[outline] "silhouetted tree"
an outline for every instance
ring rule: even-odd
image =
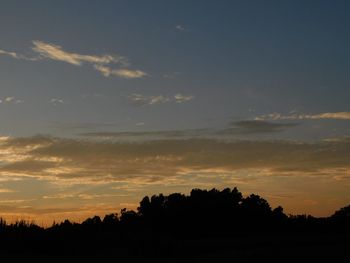
[[[350,205],[345,207],[344,207],[336,211],[331,217],[332,218],[338,220],[347,220],[350,224]]]
[[[119,221],[118,216],[118,214],[117,213],[114,213],[106,215],[105,216],[102,222],[104,226],[109,227],[111,227],[117,225]]]
[[[92,226],[96,226],[94,227],[101,225],[102,222],[99,216],[94,216],[94,217],[86,219],[87,220],[83,221],[82,225]]]
[[[140,214],[146,217],[150,216],[151,210],[151,204],[150,200],[148,196],[146,196],[141,200],[140,205],[137,209]]]
[[[239,237],[248,234],[258,235],[274,233],[280,235],[291,233],[295,234],[332,233],[342,234],[350,233],[350,205],[337,211],[330,218],[317,218],[306,215],[286,216],[281,206],[272,209],[267,201],[258,195],[252,194],[244,198],[237,188],[226,188],[221,191],[214,188],[210,190],[193,189],[189,196],[179,193],[153,195],[150,199],[147,195],[141,200],[136,212],[125,208],[120,211],[120,217],[116,214],[109,214],[104,216],[103,220],[98,216],[94,216],[85,220],[80,224],[71,222],[67,220],[61,223],[55,223],[50,227],[46,229],[38,226],[32,222],[20,221],[10,224],[0,218],[0,251],[13,251],[17,250],[28,251],[39,248],[45,251],[52,251],[58,247],[63,251],[75,251],[79,249],[96,250],[122,246],[132,248],[132,253],[139,253],[141,247],[160,252],[173,253],[169,242],[176,242],[173,240],[198,239],[212,237]]]

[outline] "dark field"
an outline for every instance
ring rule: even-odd
[[[350,245],[350,235],[320,235],[306,236],[294,235],[292,236],[279,236],[263,237],[259,236],[243,238],[191,240],[163,243],[159,248],[153,246],[147,247],[137,246],[129,249],[108,249],[97,251],[81,249],[62,254],[58,252],[48,253],[40,253],[33,251],[25,253],[19,253],[3,254],[1,257],[4,262],[28,262],[28,260],[35,262],[110,262],[221,262],[252,262],[252,260],[259,262],[262,260],[290,262],[298,262],[307,260],[311,262],[325,260],[332,262],[348,259]]]

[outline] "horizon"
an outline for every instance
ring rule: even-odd
[[[350,3],[342,1],[322,1],[306,3],[302,1],[183,1],[102,1],[32,1],[4,0],[0,4],[0,140],[0,217],[10,221],[21,219],[47,224],[67,219],[78,222],[92,216],[118,212],[123,208],[135,209],[142,197],[160,193],[167,194],[175,192],[186,194],[193,188],[203,189],[237,187],[244,194],[256,193],[267,200],[273,208],[281,204],[287,214],[308,214],[318,217],[328,217],[340,208],[350,204],[350,88],[350,79],[346,64],[350,57],[348,29],[350,25]]]

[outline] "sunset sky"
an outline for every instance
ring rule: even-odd
[[[188,0],[74,1],[0,0],[0,216],[8,220],[25,219],[45,224],[68,218],[79,222],[89,216],[117,212],[124,207],[135,209],[143,195],[178,192],[188,194],[192,188],[237,187],[245,194],[256,193],[267,199],[272,206],[283,205],[286,213],[328,216],[339,208],[350,204],[350,1],[221,1]]]

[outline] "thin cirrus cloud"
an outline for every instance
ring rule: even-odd
[[[40,41],[33,41],[34,46],[32,50],[39,54],[42,58],[46,58],[54,60],[66,62],[78,66],[84,64],[82,63],[100,64],[121,63],[124,58],[115,56],[107,55],[100,56],[92,55],[85,55],[64,51],[62,47],[58,45],[47,43]]]
[[[176,25],[175,28],[177,31],[185,31],[186,30],[185,27],[179,24],[180,25]]]
[[[168,103],[169,102],[182,103],[190,101],[194,99],[194,96],[188,96],[180,94],[177,94],[172,97],[160,95],[154,96],[149,96],[133,93],[135,94],[132,94],[128,97],[131,102],[136,105],[140,106],[151,105]]]
[[[195,96],[186,96],[181,94],[177,94],[175,95],[174,96],[175,102],[177,103],[181,103],[189,101],[195,98],[193,97]]]
[[[283,115],[279,113],[274,113],[258,116],[254,119],[257,120],[317,120],[324,119],[345,120],[350,120],[350,112],[325,112],[327,113],[311,114],[299,114]]]
[[[23,100],[19,99],[15,98],[17,97],[10,96],[8,97],[3,98],[5,99],[0,99],[0,103],[11,104],[18,104],[23,103]]]
[[[0,55],[6,55],[16,59],[20,59],[19,55],[18,54],[14,52],[10,52],[6,51],[0,49]]]
[[[15,101],[15,97],[6,97],[5,100],[6,102],[10,102]]]
[[[51,103],[55,106],[60,104],[64,104],[64,100],[62,99],[57,98],[53,98],[50,100],[50,104]]]
[[[133,104],[141,106],[148,105],[162,104],[170,101],[170,98],[162,95],[154,96],[147,96],[140,94],[131,94],[128,98]]]
[[[37,61],[46,59],[64,62],[76,66],[80,66],[84,64],[92,65],[95,70],[99,72],[106,77],[110,76],[114,76],[122,78],[131,79],[141,78],[147,76],[146,72],[139,70],[130,69],[126,68],[130,64],[127,58],[122,56],[116,55],[88,55],[65,51],[61,46],[36,40],[32,41],[33,45],[32,50],[36,55],[33,57],[29,57],[13,52],[9,52],[4,50],[0,50],[0,55],[6,55],[16,59],[28,60],[33,61]],[[115,68],[117,66],[120,68]]]
[[[106,77],[113,76],[121,77],[123,78],[130,79],[137,78],[141,78],[148,75],[144,72],[140,70],[139,70],[121,69],[113,69],[105,66],[99,65],[94,65],[95,70],[99,71],[100,73]]]
[[[0,49],[0,55],[8,56],[13,58],[16,59],[21,60],[36,61],[41,59],[37,57],[29,57],[22,54],[19,54],[15,52],[11,52],[3,50]]]

